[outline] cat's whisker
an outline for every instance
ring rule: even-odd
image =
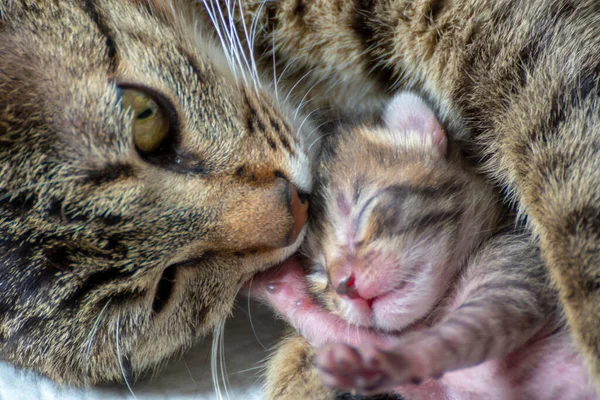
[[[310,87],[302,98],[297,107],[294,115],[294,119],[298,117],[298,115],[303,107],[307,104],[308,104],[315,99],[312,99],[305,103],[305,102],[307,98],[311,92],[317,85],[321,83],[321,82],[322,81],[318,80]]]
[[[313,67],[308,71],[299,79],[298,79],[289,91],[284,100],[285,103],[287,103],[294,90],[295,90],[302,81],[309,77],[311,73],[315,71],[316,67]]]
[[[122,376],[127,387],[134,399],[138,399],[137,398],[131,386],[124,368],[122,354],[121,355],[120,336],[120,320],[121,319],[117,318],[116,323],[115,333],[116,349],[117,360],[121,371]]]
[[[262,1],[258,9],[253,15],[252,23],[251,24],[250,31],[251,39],[249,43],[249,50],[251,53],[252,61],[255,72],[258,79],[258,68],[254,56],[254,52],[253,50],[255,46],[255,42],[257,34],[259,20],[258,16],[262,15],[266,2]]]
[[[278,81],[277,77],[276,54],[274,50],[275,42],[275,33],[273,29],[272,36],[272,46],[271,44],[272,52],[272,56],[273,78],[275,94],[277,102],[279,102],[279,92],[278,85],[279,79]]]
[[[301,132],[302,128],[307,120],[309,120],[309,119],[314,113],[319,111],[319,109],[315,109],[306,115],[297,130],[299,132]],[[314,130],[310,132],[312,133],[311,134],[315,131]],[[307,136],[307,139],[309,139],[309,136]]]
[[[326,134],[317,134],[317,136],[314,141],[310,144],[307,150],[307,152],[310,152],[311,148],[312,150],[313,145],[320,141],[325,135]],[[314,128],[308,136],[309,137],[321,127],[327,123],[329,121],[325,121]]]
[[[257,333],[252,319],[251,310],[251,301],[250,296],[247,296],[247,302],[248,316],[253,334],[257,341],[264,350],[268,350],[266,348],[259,338]],[[252,277],[249,284],[249,292],[251,292],[253,281],[253,277]]]
[[[236,42],[236,31],[235,27],[231,27],[233,19],[230,12],[231,8],[230,1],[227,1],[225,6],[229,14],[230,18],[226,19],[221,6],[217,5],[215,0],[203,0],[203,2],[219,36],[223,49],[229,53],[232,62],[231,67],[237,77],[238,70],[241,75],[243,82],[248,86],[248,80],[240,56],[240,52]]]
[[[224,34],[217,20],[215,15],[215,11],[213,7],[209,2],[212,3],[212,0],[202,0],[206,11],[211,21],[219,39],[220,43],[229,66],[236,80],[237,78],[237,73],[234,61],[233,60],[231,52],[225,41]]]
[[[226,374],[224,356],[224,348],[223,344],[224,340],[224,331],[225,321],[224,321],[214,327],[211,352],[211,372],[214,389],[218,399],[230,398],[228,388],[228,381]],[[220,387],[222,382],[224,390]],[[223,397],[223,390],[225,393],[225,397]]]
[[[213,388],[217,397],[220,400],[224,398],[221,392],[221,386],[218,377],[218,366],[217,362],[218,352],[218,342],[219,334],[218,330],[220,325],[214,328],[213,333],[212,343],[211,350],[211,375],[213,384]]]
[[[235,51],[235,55],[238,62],[239,67],[242,72],[244,76],[244,82],[249,86],[249,82],[246,78],[245,72],[248,71],[249,73],[249,65],[239,38],[237,30],[235,26],[235,9],[230,0],[226,1],[227,18],[224,20],[224,24],[229,24],[229,32],[230,42],[232,47]],[[223,19],[225,17],[221,14]]]
[[[86,379],[88,378],[89,366],[89,362],[91,358],[94,340],[95,336],[102,321],[103,316],[111,302],[112,298],[109,298],[101,310],[96,318],[88,336],[88,338],[84,344],[85,353],[84,364],[84,368]]]
[[[229,387],[231,386],[229,380],[226,365],[225,355],[224,340],[224,333],[225,331],[224,326],[225,322],[224,321],[222,327],[220,331],[220,354],[221,376],[222,380],[224,384],[226,396],[228,400],[230,398],[229,393]]]
[[[248,31],[244,15],[244,11],[242,1],[238,0],[239,9],[240,13],[240,17],[247,45],[249,57],[249,67],[253,82],[255,87],[261,87],[260,83],[257,70],[256,63],[254,57],[254,52],[252,51],[253,45],[253,39]],[[248,64],[248,55],[245,55],[247,64]],[[251,28],[250,32],[252,32],[252,24]],[[239,43],[239,37],[238,40]],[[240,45],[241,48],[241,42]]]
[[[279,87],[281,81],[284,77],[288,70],[298,59],[298,57],[295,57],[291,59],[284,68],[279,77],[275,82],[275,87]],[[272,51],[275,52],[275,50],[273,47]]]
[[[189,366],[185,359],[182,359],[182,361],[189,375],[192,382],[192,383],[197,384],[197,382],[195,379]]]

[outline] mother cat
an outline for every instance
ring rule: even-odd
[[[226,58],[240,60],[239,51],[222,54],[203,5],[196,20],[191,1],[81,0],[1,0],[0,9],[0,356],[18,365],[33,368],[61,382],[84,383],[130,379],[158,365],[222,323],[232,307],[236,291],[250,276],[287,257],[298,247],[307,215],[302,193],[310,190],[310,144],[308,123],[297,122],[282,100],[255,85],[258,75],[230,69]],[[281,82],[317,109],[327,106],[334,115],[375,108],[399,85],[419,89],[436,103],[448,127],[473,147],[473,154],[484,159],[491,178],[498,180],[529,218],[562,294],[569,320],[592,371],[600,376],[599,248],[600,177],[598,96],[599,8],[593,1],[401,1],[282,1],[244,2],[248,30],[238,21],[241,37],[253,33],[259,65],[268,70],[274,57],[287,78]],[[219,32],[227,47],[235,42],[224,23]],[[229,13],[240,5],[229,3]]]

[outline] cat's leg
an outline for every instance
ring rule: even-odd
[[[446,372],[475,365],[487,360],[503,356],[522,346],[544,327],[553,330],[556,319],[557,298],[553,290],[549,289],[544,268],[536,248],[525,237],[508,235],[492,238],[470,262],[464,277],[457,287],[453,303],[448,306],[446,317],[433,327],[407,334],[401,337],[398,345],[386,350],[373,344],[366,344],[355,347],[345,344],[328,344],[318,351],[315,362],[324,375],[325,382],[330,386],[345,389],[356,389],[363,393],[377,393],[410,383],[417,384],[425,380],[439,377]]]
[[[313,365],[312,360],[315,349],[300,335],[293,333],[283,339],[279,344],[274,354],[267,364],[265,395],[266,400],[297,400],[301,399],[320,400],[332,400],[336,398],[336,393],[324,385],[318,371]]]

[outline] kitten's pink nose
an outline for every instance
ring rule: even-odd
[[[354,274],[351,274],[341,278],[335,287],[336,287],[336,292],[337,294],[346,296],[351,299],[359,298],[360,296],[357,290],[355,283],[356,283],[356,279]]]

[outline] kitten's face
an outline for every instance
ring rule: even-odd
[[[3,360],[38,370],[61,382],[78,383],[128,379],[176,354],[225,320],[240,286],[255,273],[288,257],[301,242],[307,207],[297,197],[311,188],[307,157],[296,134],[296,123],[281,112],[263,91],[245,86],[234,79],[210,33],[195,30],[187,2],[172,2],[165,8],[136,1],[49,1],[45,3],[23,1],[1,7],[0,26],[0,349]]]
[[[313,291],[328,308],[350,323],[387,330],[399,330],[426,316],[445,294],[454,281],[465,258],[496,220],[495,202],[491,192],[475,175],[468,172],[457,159],[448,159],[431,137],[424,138],[421,132],[359,127],[338,134],[337,138],[326,144],[318,175],[319,188],[312,204],[316,209],[308,238],[308,251],[315,266],[309,280]]]

